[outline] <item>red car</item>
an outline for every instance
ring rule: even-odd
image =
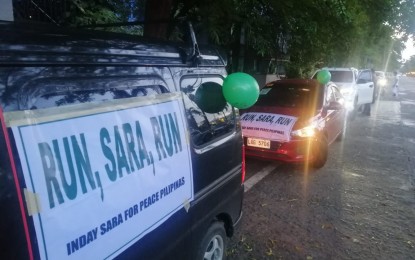
[[[296,163],[308,163],[315,168],[322,168],[328,159],[328,147],[334,140],[342,138],[345,124],[346,112],[342,95],[336,85],[330,82],[324,85],[313,79],[288,79],[271,82],[261,89],[258,101],[250,108],[241,112],[241,125],[244,138],[245,152],[246,156],[258,157],[264,159]]]

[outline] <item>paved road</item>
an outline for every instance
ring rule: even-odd
[[[389,88],[372,107],[372,113],[370,117],[359,116],[348,124],[345,139],[341,142],[334,143],[330,148],[330,158],[325,167],[317,171],[311,172],[299,167],[293,167],[275,163],[264,162],[251,159],[247,160],[247,185],[243,209],[244,215],[240,226],[230,243],[228,258],[235,259],[415,259],[415,116],[415,78],[401,77],[400,97],[393,98]]]

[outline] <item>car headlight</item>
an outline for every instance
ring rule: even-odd
[[[315,135],[316,131],[315,127],[313,126],[308,126],[294,131],[293,130],[291,134],[292,136],[305,137],[313,137]]]
[[[383,86],[385,86],[387,82],[386,79],[379,79],[378,81],[378,85]]]

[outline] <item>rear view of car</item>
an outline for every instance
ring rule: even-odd
[[[245,145],[246,155],[259,158],[294,163],[308,163],[317,168],[324,166],[328,155],[328,145],[334,141],[343,131],[345,112],[343,104],[343,98],[337,87],[332,82],[324,86],[315,80],[296,80],[282,80],[269,83],[261,90],[259,99],[255,105],[242,113],[241,122]]]
[[[358,71],[353,68],[327,68],[331,75],[331,81],[337,85],[341,92],[345,100],[345,104],[346,108],[350,111],[354,110],[357,103],[358,89],[356,83]],[[313,76],[314,80],[317,75],[318,71]]]
[[[345,100],[345,105],[350,115],[353,117],[355,116],[358,109],[363,105],[370,104],[374,102],[377,93],[375,87],[371,70],[367,69],[358,70],[354,68],[342,68],[335,67],[331,68],[324,68],[324,70],[328,70],[331,75],[331,81],[337,85],[341,92]],[[317,70],[312,78],[316,78],[317,74],[320,70]]]

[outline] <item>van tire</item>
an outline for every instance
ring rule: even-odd
[[[313,152],[314,150],[313,157],[314,157],[312,161],[311,166],[316,169],[319,169],[323,167],[327,161],[328,157],[328,142],[326,136],[322,136],[315,142]]]
[[[211,224],[205,235],[201,241],[197,255],[197,260],[226,260],[227,238],[223,222],[216,221]]]

